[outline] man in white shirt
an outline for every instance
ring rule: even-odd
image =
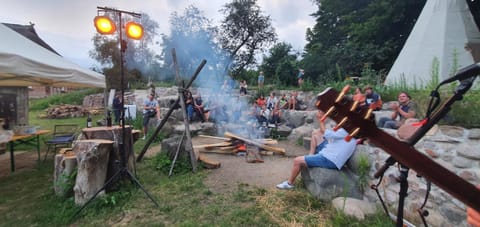
[[[275,186],[280,189],[293,189],[295,180],[303,167],[311,168],[316,167],[340,170],[353,153],[355,149],[357,141],[353,139],[348,142],[343,139],[349,134],[342,127],[336,131],[329,129],[325,130],[324,139],[326,144],[321,150],[317,150],[315,154],[311,154],[303,156],[295,157],[290,176],[287,180]]]

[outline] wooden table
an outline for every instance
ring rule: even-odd
[[[15,166],[14,153],[15,145],[24,144],[30,145],[32,146],[36,146],[37,150],[38,157],[38,161],[40,161],[40,144],[39,140],[40,135],[42,135],[47,134],[51,132],[50,130],[37,130],[35,134],[18,135],[14,135],[9,141],[8,143],[10,150],[11,170],[13,173],[15,170]]]

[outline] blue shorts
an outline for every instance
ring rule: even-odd
[[[314,154],[317,154],[318,153],[325,147],[328,142],[328,141],[324,139],[324,141],[318,145],[316,147]]]
[[[312,155],[305,155],[305,161],[308,168],[318,167],[330,169],[337,169],[337,166],[332,162],[326,158],[320,153]]]

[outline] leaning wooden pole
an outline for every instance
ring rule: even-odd
[[[167,121],[170,116],[177,105],[179,104],[180,100],[178,97],[175,102],[170,108],[168,112],[167,112],[162,120],[152,135],[147,141],[141,152],[139,154],[136,160],[138,162],[140,162],[151,144],[162,128]],[[185,87],[185,89],[188,89],[199,74],[205,65],[207,61],[203,60],[197,68],[190,80]]]
[[[184,97],[184,93],[185,89],[179,85],[181,85],[181,79],[179,71],[179,69],[177,61],[175,48],[172,48],[172,57],[176,75],[176,80],[179,87],[178,91],[178,95],[180,100],[180,105],[182,110],[183,118],[185,129],[186,140],[185,141],[185,149],[188,153],[190,157],[192,167],[192,171],[195,172],[197,171],[197,158],[194,152],[193,153],[193,148],[190,130],[189,127],[189,123],[186,109]]]

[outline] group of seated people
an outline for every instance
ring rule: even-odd
[[[403,91],[398,94],[397,101],[390,104],[390,109],[393,111],[390,117],[381,117],[377,123],[377,127],[383,128],[398,129],[408,119],[414,119],[417,114],[417,107],[415,103],[411,100],[411,96],[406,92]],[[376,110],[381,110],[383,103],[381,97],[375,92],[373,90],[371,86],[366,86],[363,93],[361,88],[357,87],[352,97],[353,101],[359,102],[359,106],[367,106],[371,109]]]
[[[188,119],[189,123],[198,120],[202,122],[213,121],[228,121],[228,115],[226,111],[226,104],[224,98],[220,98],[219,95],[212,94],[207,96],[207,100],[204,101],[199,91],[194,97],[189,90],[184,90],[184,101]]]
[[[254,103],[253,108],[254,114],[260,126],[261,125],[265,125],[276,126],[281,123],[282,112],[280,111],[283,109],[295,109],[297,102],[297,93],[298,92],[294,91],[289,99],[285,93],[278,99],[272,91],[266,100],[262,93]]]

